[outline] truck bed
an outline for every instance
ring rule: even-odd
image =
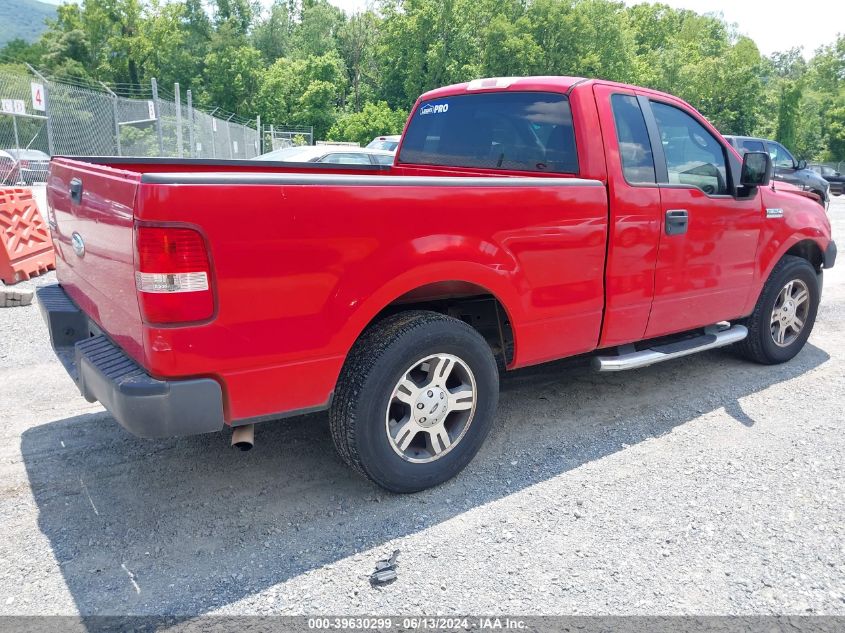
[[[47,189],[58,256],[58,278],[64,289],[96,325],[154,378],[212,377],[222,385],[226,418],[229,422],[326,406],[347,351],[368,322],[388,305],[427,288],[456,296],[491,295],[510,307],[507,317],[515,335],[511,366],[523,366],[596,348],[604,302],[603,276],[608,216],[606,188],[601,181],[566,177],[484,177],[454,169],[449,175],[426,175],[433,171],[371,166],[345,168],[334,165],[161,159],[55,158]],[[142,321],[135,286],[135,226],[189,226],[201,232],[210,254],[216,314],[207,322],[178,326],[155,326]],[[79,257],[73,250],[73,233],[84,238],[85,256]],[[80,182],[78,201],[72,200],[72,181]]]

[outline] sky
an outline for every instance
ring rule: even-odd
[[[838,33],[845,33],[845,0],[663,0],[664,4],[677,8],[690,9],[700,13],[721,13],[727,22],[736,24],[739,32],[752,38],[757,44],[762,54],[768,55],[776,51],[783,51],[795,47],[803,47],[804,56],[809,58],[819,46],[833,42]],[[367,0],[328,0],[333,4],[350,13],[367,7]],[[639,4],[642,0],[624,0],[627,5]],[[273,0],[262,0],[263,3],[270,4]]]

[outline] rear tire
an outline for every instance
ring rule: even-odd
[[[464,322],[435,312],[408,311],[384,319],[369,327],[354,345],[343,367],[329,416],[333,440],[340,457],[351,467],[385,489],[399,493],[415,492],[435,486],[455,476],[473,459],[492,428],[498,396],[498,369],[490,347],[480,334]]]
[[[778,364],[791,360],[803,347],[812,332],[820,300],[820,288],[816,270],[807,260],[793,256],[784,256],[774,268],[763,288],[753,313],[741,323],[748,328],[748,337],[735,345],[735,349],[747,359],[763,364]]]

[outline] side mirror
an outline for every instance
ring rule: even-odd
[[[743,157],[741,176],[741,186],[746,187],[759,187],[768,185],[770,183],[772,174],[772,163],[771,156],[765,152],[748,152]]]
[[[807,161],[803,159],[802,159],[798,161],[796,169],[799,170],[803,170],[807,168]]]

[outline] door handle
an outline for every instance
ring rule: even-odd
[[[666,235],[675,235],[686,234],[688,227],[688,211],[684,209],[672,209],[665,212],[665,231]]]

